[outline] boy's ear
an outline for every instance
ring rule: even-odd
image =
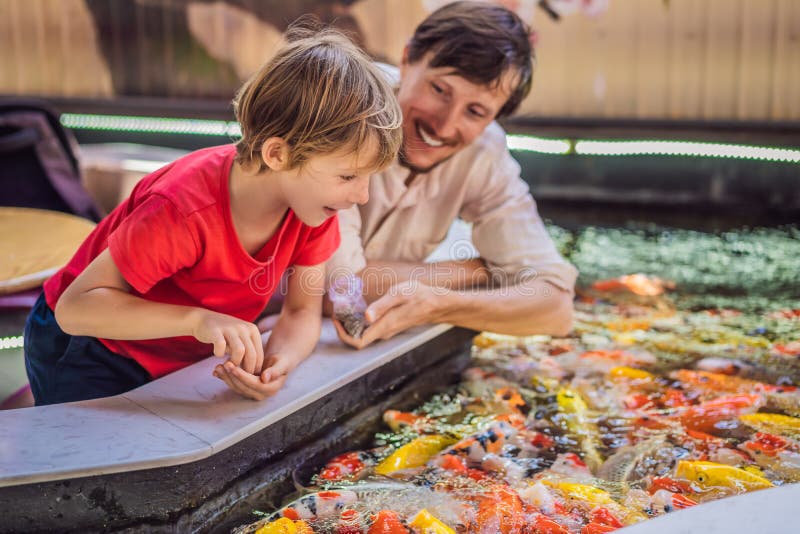
[[[288,169],[290,161],[289,147],[285,140],[279,137],[269,137],[263,144],[261,150],[261,155],[263,160],[267,167],[274,171],[280,171]]]

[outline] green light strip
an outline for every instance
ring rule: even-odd
[[[586,140],[552,139],[523,135],[507,135],[507,145],[510,150],[556,155],[576,154],[581,155],[608,156],[657,155],[671,156],[727,158],[796,163],[800,162],[800,150],[745,145],[658,140]],[[231,138],[239,137],[241,133],[239,125],[234,121],[103,115],[75,114],[64,113],[60,119],[66,128],[96,130],[154,133],[225,136]]]
[[[149,117],[100,115],[72,114],[66,113],[61,115],[61,122],[65,127],[75,129],[155,133],[198,135],[209,135],[235,137],[242,135],[238,123],[231,121]]]
[[[23,336],[16,336],[6,337],[0,338],[0,350],[11,349],[17,349],[23,347]]]
[[[507,135],[507,145],[510,150],[528,151],[547,154],[562,155],[568,154],[571,149],[571,142],[565,139],[549,139],[531,136],[515,135]]]
[[[583,155],[618,156],[635,155],[657,155],[703,157],[729,158],[800,163],[800,150],[729,144],[674,141],[610,141],[582,140],[576,142],[575,153]]]

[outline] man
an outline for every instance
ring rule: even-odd
[[[547,334],[564,335],[571,329],[573,288],[578,271],[559,256],[538,215],[534,201],[520,175],[520,168],[506,148],[504,132],[494,120],[511,114],[531,89],[532,53],[527,26],[510,10],[490,3],[462,1],[443,6],[422,22],[404,50],[396,93],[403,112],[404,143],[398,162],[371,178],[369,203],[340,214],[342,244],[328,264],[329,281],[346,272],[361,275],[368,303],[367,318],[371,324],[360,339],[353,338],[335,321],[341,339],[357,349],[420,324],[443,323],[513,335]],[[444,240],[453,221],[458,217],[472,224],[472,240],[481,258],[430,263],[423,261]]]

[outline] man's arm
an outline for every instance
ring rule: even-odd
[[[522,336],[536,334],[565,335],[571,330],[573,314],[572,294],[544,280],[528,280],[511,287],[456,290],[430,286],[421,282],[410,280],[394,286],[389,292],[368,307],[366,315],[371,324],[359,339],[351,338],[336,324],[340,337],[351,346],[362,348],[379,339],[388,339],[405,330],[423,324],[446,323],[481,331],[486,330],[502,334]]]
[[[458,325],[476,330],[485,330],[503,334],[520,336],[538,334],[545,334],[557,336],[567,335],[572,328],[573,312],[572,295],[545,280],[531,280],[512,287],[477,291],[453,291],[442,297],[440,304],[442,311],[440,322]]]
[[[416,317],[419,313],[409,309],[409,317],[415,317],[415,323],[442,322],[477,330],[485,330],[510,335],[526,335],[539,334],[566,335],[572,327],[572,294],[545,280],[535,280],[523,281],[511,287],[489,288],[490,274],[482,259],[474,258],[469,260],[414,264],[409,262],[368,261],[367,266],[360,274],[364,281],[365,297],[368,303],[376,302],[385,295],[391,296],[402,291],[398,284],[409,281],[418,282],[432,289],[429,317]],[[387,299],[370,309],[378,318],[396,304],[394,299]],[[427,288],[417,289],[412,286],[403,286],[408,293],[408,302],[414,302],[414,292],[427,293]]]
[[[393,261],[367,260],[367,265],[358,275],[362,278],[364,285],[364,295],[367,302],[372,303],[390,292],[391,288],[405,282],[413,280],[434,287],[456,290],[487,287],[490,280],[490,274],[484,262],[478,258],[464,260],[455,260],[430,263],[420,263]]]

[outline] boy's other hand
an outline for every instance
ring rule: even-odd
[[[259,401],[275,394],[284,384],[288,374],[296,365],[291,358],[272,353],[266,359],[266,365],[259,375],[248,373],[228,360],[225,364],[215,366],[214,376],[222,380],[231,389],[245,397]]]
[[[230,363],[243,369],[246,373],[253,374],[262,369],[264,362],[264,355],[261,337],[258,327],[254,324],[232,316],[207,310],[203,310],[193,321],[192,334],[199,342],[213,344],[213,354],[219,358],[228,355]]]

